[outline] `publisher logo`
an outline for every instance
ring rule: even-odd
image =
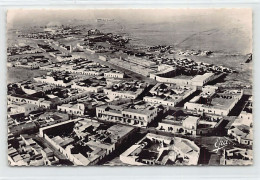
[[[223,149],[228,146],[233,145],[235,144],[232,142],[232,141],[225,137],[218,137],[214,145],[215,149],[211,150],[214,152],[218,153],[219,150]]]

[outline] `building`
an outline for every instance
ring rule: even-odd
[[[29,62],[25,63],[16,63],[15,66],[24,68],[33,69],[39,69],[40,65],[36,62]]]
[[[36,111],[39,107],[37,105],[33,104],[22,103],[20,104],[16,104],[16,106],[11,107],[11,111],[9,115],[12,114],[12,115],[15,114],[25,114],[23,115],[28,116],[30,112]]]
[[[144,90],[147,86],[147,85],[148,84],[137,81],[117,81],[119,82],[113,81],[116,84],[109,85],[109,81],[107,85],[108,86],[104,89],[104,93],[111,99],[119,98],[126,99],[136,99]]]
[[[253,121],[252,106],[253,108],[252,95],[247,102],[245,106],[239,116],[242,120],[243,119],[248,120],[248,122],[252,122]]]
[[[51,76],[45,76],[41,77],[37,77],[33,79],[37,82],[44,83],[45,83],[57,86],[67,87],[72,85],[73,83],[72,79],[68,77],[63,76],[63,77],[61,76],[60,78],[56,78]]]
[[[107,78],[124,78],[125,74],[121,72],[114,70],[111,71],[106,73],[104,73],[104,77]]]
[[[27,82],[17,83],[22,90],[27,94],[32,95],[30,94],[34,94],[38,92],[44,92],[52,90],[56,88],[57,87],[49,84],[44,83],[40,83],[28,81],[25,81]]]
[[[41,70],[44,70],[54,72],[66,72],[70,73],[86,75],[91,76],[103,76],[104,72],[107,71],[107,68],[102,65],[98,64],[99,63],[93,64],[92,62],[85,59],[78,58],[64,62],[48,65],[40,67]]]
[[[246,103],[242,111],[238,117],[231,123],[227,132],[227,133],[232,139],[240,144],[251,146],[253,145],[253,124],[252,105],[252,97],[250,97],[248,101]]]
[[[77,115],[84,115],[85,109],[85,108],[84,104],[79,103],[77,104],[64,104],[57,106],[57,110],[63,112],[70,114]]]
[[[210,72],[211,73],[205,73],[202,75],[195,75],[195,77],[190,75],[191,76],[182,75],[178,72],[181,72],[175,67],[163,64],[164,65],[158,66],[158,71],[159,72],[150,74],[150,78],[162,83],[172,83],[186,85],[190,85],[198,87],[201,87],[205,85],[209,82],[217,78],[219,76],[215,76],[215,74]]]
[[[182,101],[190,96],[194,93],[196,92],[196,87],[191,86],[183,85],[170,84],[158,83],[150,90],[151,95],[150,96],[146,96],[142,99],[144,99],[144,101],[151,103],[174,107],[175,106]]]
[[[119,106],[121,105],[114,106],[116,105],[105,105],[97,107],[96,108],[96,117],[102,120],[121,123],[140,127],[145,127],[151,122],[155,119],[158,113],[158,109],[155,107],[150,105],[144,104],[139,104],[141,105],[135,104],[130,103]]]
[[[87,119],[74,119],[61,123],[46,127],[40,129],[40,135],[43,137],[56,148],[64,155],[75,165],[87,166],[88,165],[94,165],[98,163],[106,157],[122,146],[122,145],[130,140],[132,135],[136,132],[135,128],[119,125],[109,125],[97,122],[93,120]]]
[[[38,98],[30,96],[15,94],[11,94],[13,95],[7,95],[7,99],[9,104],[20,103],[24,103],[37,105],[38,107],[42,107],[48,109],[49,109],[52,103],[51,102],[46,100],[43,98]]]
[[[53,165],[59,165],[59,160],[54,154],[52,150],[48,148],[42,148],[34,139],[30,138],[25,134],[21,134],[17,139],[16,137],[15,143],[17,148],[15,148],[11,142],[8,144],[8,161],[10,165],[15,166],[34,166]],[[17,146],[18,143],[18,148]]]
[[[162,122],[159,122],[157,129],[161,131],[165,131],[166,132],[183,134],[192,135],[196,135],[197,127],[199,123],[199,119],[201,118],[194,116],[189,116],[182,118],[178,118],[174,116],[168,115],[164,120],[163,118]]]
[[[233,140],[238,142],[239,144],[248,145],[252,146],[253,144],[253,132],[252,128],[246,125],[242,124],[240,125],[232,125],[230,129],[228,129],[228,133],[227,133]]]
[[[124,163],[131,165],[197,165],[200,153],[200,148],[196,144],[189,140],[182,138],[165,136],[148,133],[145,137],[125,151],[125,152],[120,155],[120,160]]]
[[[252,165],[253,163],[253,150],[248,149],[244,149],[235,147],[230,149],[225,150],[224,155],[224,164],[222,165]]]
[[[198,123],[199,125],[199,117],[192,116],[188,116],[183,122],[182,125],[184,129],[184,133],[190,134],[192,135],[196,134]]]
[[[184,106],[185,109],[194,111],[200,114],[204,113],[220,115],[227,116],[230,112],[235,106],[242,97],[243,95],[243,90],[223,90],[218,92],[212,91],[203,91],[200,95],[196,96],[188,102],[185,103]]]
[[[103,92],[104,87],[106,86],[106,82],[105,81],[101,82],[103,81],[99,79],[88,78],[90,79],[86,79],[74,82],[72,86],[70,87],[72,88],[81,90],[87,92],[98,93]]]
[[[137,64],[130,61],[124,60],[120,57],[120,59],[118,58],[112,58],[108,61],[111,63],[115,65],[123,68],[134,72],[142,75],[148,77],[150,76],[150,74],[155,72],[154,70],[148,67],[147,67],[140,65]]]
[[[216,74],[212,73],[206,73],[202,75],[198,75],[191,79],[191,84],[195,86],[199,86],[201,87],[203,86],[214,79],[215,78],[214,75]]]
[[[124,60],[127,61],[131,63],[133,63],[137,65],[144,66],[142,67],[147,67],[149,68],[156,65],[156,63],[152,61],[144,59],[145,58],[141,58],[134,56],[127,56],[129,57]]]
[[[159,66],[158,67],[158,72],[153,74],[150,74],[150,78],[155,79],[155,80],[159,77],[164,77],[168,78],[176,76],[176,72],[177,68],[175,67],[164,64],[163,64]]]

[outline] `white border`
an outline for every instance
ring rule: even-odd
[[[0,118],[0,179],[61,179],[65,180],[70,179],[103,179],[112,179],[116,180],[131,179],[147,179],[151,180],[156,179],[213,179],[260,179],[260,165],[259,155],[260,151],[258,137],[260,137],[259,129],[260,111],[259,97],[260,91],[260,84],[257,77],[260,77],[260,40],[258,32],[260,32],[260,0],[227,1],[223,0],[211,1],[194,0],[196,1],[181,0],[173,1],[168,0],[158,1],[132,1],[132,2],[120,0],[121,1],[113,1],[99,0],[95,1],[73,0],[47,0],[43,1],[31,0],[17,1],[0,0],[0,54],[1,59],[0,64],[2,68],[0,72],[0,111],[1,109]],[[253,54],[254,76],[254,143],[254,165],[246,167],[219,167],[215,166],[207,167],[9,167],[7,164],[7,141],[6,102],[6,61],[5,30],[5,24],[6,16],[5,12],[7,8],[246,8],[253,8]]]

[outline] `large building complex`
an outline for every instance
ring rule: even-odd
[[[132,127],[125,126],[119,125],[107,125],[93,120],[87,119],[75,119],[50,126],[40,129],[40,135],[43,137],[63,154],[75,165],[80,165],[85,166],[90,165],[94,165],[100,162],[104,158],[112,153],[120,147],[124,143],[126,143],[136,130]]]
[[[163,65],[158,66],[158,71],[159,72],[150,74],[150,78],[162,83],[168,83],[192,85],[194,86],[201,87],[205,85],[209,82],[219,77],[221,74],[217,76],[215,76],[215,74],[211,72],[208,72],[201,75],[194,75],[196,76],[188,75],[183,75],[181,74],[181,70],[173,66],[171,66],[163,64]]]
[[[216,90],[213,88],[207,88],[203,90],[203,91],[200,95],[196,96],[184,105],[184,109],[192,110],[197,112],[198,113],[205,113],[221,115],[227,116],[230,112],[235,106],[242,97],[243,95],[243,90]]]
[[[129,69],[129,70],[134,72],[145,76],[149,76],[152,73],[156,71],[148,67],[138,64],[137,65],[135,60],[135,62],[132,62],[128,60],[124,60],[120,57],[121,58],[111,58],[109,62],[120,67],[127,69]]]
[[[170,106],[174,107],[175,106],[179,103],[184,100],[195,92],[196,92],[196,87],[194,86],[181,85],[171,84],[157,83],[150,91],[151,95],[150,96],[146,96],[144,97],[144,101],[157,104],[161,104],[166,106]]]
[[[148,84],[137,81],[117,81],[119,82],[115,83],[112,85],[111,86],[109,85],[104,89],[104,93],[111,99],[119,98],[126,99],[136,99],[144,90],[147,86],[147,85]]]
[[[131,165],[197,165],[200,153],[200,148],[190,140],[180,138],[176,137],[175,138],[159,135],[149,133],[137,143],[130,147],[130,148],[120,155],[120,160],[125,163]]]

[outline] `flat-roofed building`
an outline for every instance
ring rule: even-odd
[[[99,55],[99,59],[103,61],[107,61],[107,58],[104,56]]]
[[[59,164],[59,160],[54,154],[52,150],[48,148],[43,149],[35,140],[31,138],[26,134],[20,134],[20,136],[15,140],[18,145],[18,147],[11,144],[9,144],[8,149],[8,161],[10,165],[15,166],[34,166],[53,165],[57,165]]]
[[[249,149],[245,149],[236,147],[232,148],[231,148],[224,151],[224,161],[223,165],[252,165],[253,163],[253,150]]]
[[[233,139],[239,143],[239,144],[248,145],[252,146],[253,144],[253,132],[252,128],[246,125],[243,124],[239,125],[235,125],[230,127],[232,128],[228,129],[228,133],[227,134]]]
[[[73,83],[72,79],[71,79],[68,77],[64,77],[61,79],[55,79],[54,77],[50,76],[47,76],[43,77],[36,77],[33,79],[37,82],[45,83],[50,84],[57,86],[67,87],[72,85]]]
[[[196,76],[192,79],[191,80],[191,84],[195,86],[201,86],[201,87],[210,81],[214,79],[214,73],[206,73],[202,75],[198,75]]]
[[[7,99],[9,104],[18,103],[24,103],[37,105],[38,107],[42,107],[48,109],[49,109],[52,103],[51,102],[46,100],[43,98],[39,98],[31,96],[26,95],[14,94],[9,94],[11,95],[7,95]]]
[[[105,89],[106,83],[106,82],[99,79],[93,78],[86,78],[88,79],[81,80],[74,82],[72,86],[70,87],[72,88],[81,90],[85,92],[89,92],[98,93],[103,92],[104,87]]]
[[[156,107],[149,105],[145,104],[139,105],[130,104],[128,105],[123,105],[119,106],[111,105],[106,105],[100,106],[96,108],[96,115],[99,119],[108,121],[117,122],[130,125],[141,127],[145,127],[151,122],[154,120],[158,113],[158,109]]]
[[[25,63],[19,63],[14,66],[25,68],[32,69],[38,69],[40,66],[40,64],[36,62],[29,62]]]
[[[114,70],[111,71],[106,73],[104,73],[104,77],[107,78],[124,78],[125,74],[121,72]]]
[[[117,83],[110,86],[109,85],[104,89],[104,93],[111,99],[119,98],[126,99],[136,99],[144,90],[147,86],[147,85],[148,84],[137,81],[131,81],[129,82],[125,81],[121,81]]]
[[[158,72],[156,73],[150,74],[150,78],[155,79],[155,80],[159,77],[163,77],[168,78],[176,76],[176,72],[177,68],[169,65],[163,64],[159,66],[158,67]]]
[[[67,62],[63,62],[59,64],[52,64],[40,67],[41,70],[44,70],[54,72],[66,72],[76,74],[86,75],[91,76],[103,76],[104,72],[108,69],[102,67],[102,65],[98,65],[91,67],[89,67],[92,61],[82,60],[83,61],[76,59]],[[79,62],[75,62],[76,60],[81,61]]]
[[[149,77],[151,73],[154,73],[155,71],[149,67],[141,65],[135,63],[130,61],[117,58],[111,58],[109,62],[115,65],[126,69],[142,75],[145,76]]]
[[[130,140],[132,135],[136,132],[136,129],[132,127],[120,125],[108,125],[94,120],[88,119],[75,119],[69,121],[57,124],[40,129],[40,135],[56,148],[71,161],[75,165],[87,166],[88,165],[94,165],[101,161],[105,157],[109,155],[121,147],[122,144],[126,143]],[[62,137],[58,132],[62,132]]]
[[[161,131],[162,131],[179,134],[183,134],[196,135],[197,128],[199,121],[200,118],[195,116],[189,116],[181,118],[174,117],[174,116],[168,115],[164,120],[163,118],[162,122],[159,122],[157,129]]]
[[[247,102],[245,106],[239,116],[241,118],[249,121],[250,123],[253,119],[253,117],[252,108],[253,106],[252,95]]]
[[[196,112],[200,114],[205,113],[221,115],[227,116],[230,112],[235,106],[242,97],[243,95],[243,90],[223,90],[221,93],[221,91],[214,93],[215,92],[208,94],[204,92],[203,92],[198,96],[196,96],[188,102],[187,101],[184,105],[184,109],[191,110]]]
[[[79,115],[84,115],[85,109],[85,108],[84,104],[78,103],[76,104],[64,104],[57,106],[57,110],[63,112],[70,114]]]
[[[175,137],[171,137],[149,133],[137,143],[132,146],[120,155],[120,160],[124,163],[131,165],[197,165],[200,153],[200,148],[193,142],[187,139]]]
[[[25,115],[26,116],[28,116],[30,112],[36,111],[39,107],[37,105],[33,104],[22,103],[20,104],[16,104],[16,105],[11,107],[11,113],[12,115],[17,114],[21,114],[21,113]]]
[[[171,106],[173,107],[196,92],[196,87],[192,86],[182,85],[171,84],[157,83],[150,91],[151,95],[143,97],[144,101],[151,103],[164,105],[167,106]]]
[[[129,57],[125,59],[125,60],[138,65],[146,67],[150,67],[156,65],[156,63],[152,61],[144,59],[145,58],[141,58],[134,56],[127,56]]]

